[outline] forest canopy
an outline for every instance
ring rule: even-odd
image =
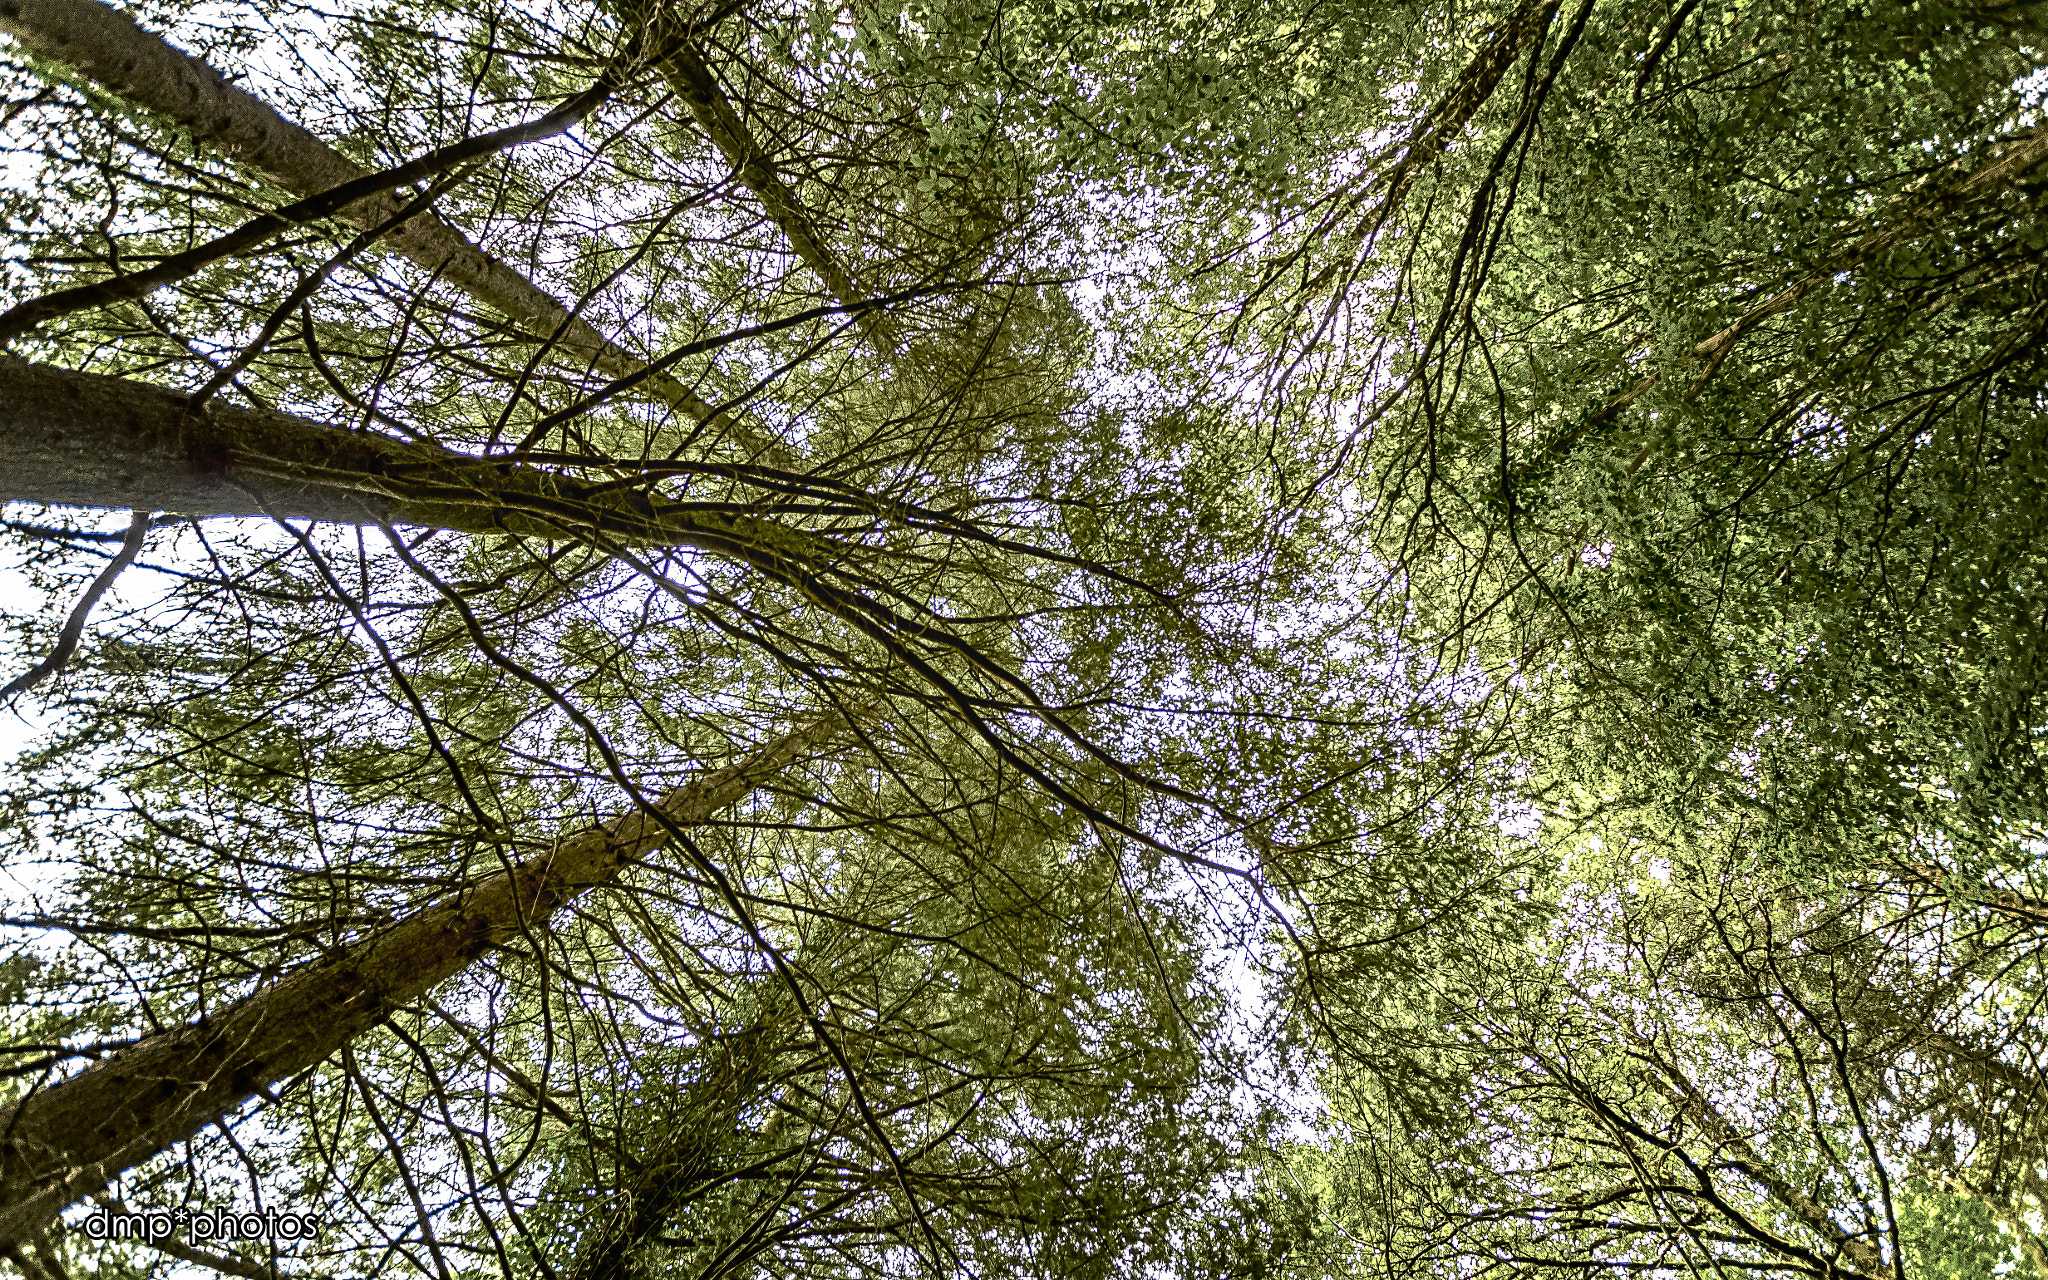
[[[0,569],[0,712],[22,745],[0,764],[0,1265],[25,1277],[1289,1277],[1809,1276],[1821,1280],[2048,1278],[2048,929],[2048,7],[2030,0],[1691,0],[665,3],[660,0],[0,1]]]

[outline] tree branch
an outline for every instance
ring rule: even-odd
[[[85,624],[93,608],[118,577],[139,555],[152,523],[149,510],[138,508],[132,512],[130,525],[118,553],[100,572],[74,607],[50,655],[0,690],[0,700],[9,699],[62,672],[79,644]]]

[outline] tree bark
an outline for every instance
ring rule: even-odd
[[[674,38],[659,59],[666,81],[787,240],[793,252],[819,277],[829,297],[851,306],[863,296],[850,271],[832,251],[794,190],[777,174],[767,154],[722,91],[713,72],[696,52],[694,37]],[[856,313],[862,332],[886,354],[893,354],[900,342],[883,313],[872,310]],[[626,5],[627,21],[650,24],[664,20],[659,6]]]
[[[251,94],[229,83],[219,71],[142,28],[130,16],[96,0],[0,0],[0,28],[29,50],[190,133],[196,142],[214,147],[299,195],[310,196],[365,177],[366,171]],[[542,338],[561,332],[555,348],[617,379],[640,371],[647,363],[617,346],[520,273],[477,248],[462,233],[429,211],[408,221],[385,238],[383,243]],[[782,447],[751,428],[724,417],[671,376],[662,373],[644,382],[649,391],[683,412],[730,430],[749,453],[766,456]],[[387,222],[402,206],[401,198],[385,192],[359,202],[339,216],[361,228]]]
[[[300,1072],[306,1071],[495,947],[521,938],[587,889],[610,881],[624,862],[644,856],[668,840],[668,826],[643,809],[564,837],[546,854],[494,875],[327,960],[311,964],[207,1019],[150,1037],[0,1112],[0,1248],[27,1242],[66,1206]],[[841,728],[840,720],[829,716],[774,741],[754,755],[671,791],[654,806],[675,827],[699,826],[738,802],[800,755],[823,747]]]
[[[775,573],[788,565],[775,546],[795,551],[806,535],[758,518],[659,510],[640,492],[594,485],[538,467],[333,426],[292,415],[208,402],[195,413],[182,395],[150,384],[54,368],[0,353],[0,401],[10,412],[0,435],[0,499],[75,506],[156,510],[196,516],[267,516],[360,524],[383,522],[482,534],[511,533],[547,538],[599,536],[614,544],[690,546]]]
[[[187,250],[167,256],[146,268],[51,292],[22,302],[0,314],[0,343],[7,343],[50,319],[141,297],[232,257],[247,255],[292,229],[342,213],[370,201],[390,196],[396,189],[447,173],[463,164],[505,149],[558,135],[582,120],[614,91],[609,72],[584,93],[533,120],[434,149],[395,167],[364,176],[250,219]],[[381,235],[386,239],[403,226],[386,226]],[[405,213],[393,200],[394,217]]]
[[[0,354],[0,401],[9,407],[9,422],[0,435],[0,498],[72,506],[152,509],[200,517],[265,515],[356,524],[381,520],[471,532],[506,531],[510,526],[478,505],[493,493],[576,500],[578,485],[539,469],[489,461],[431,445],[413,443],[367,431],[351,431],[292,415],[211,403],[193,413],[183,395],[149,384],[40,365]]]

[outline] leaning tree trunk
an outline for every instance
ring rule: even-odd
[[[159,510],[198,517],[265,516],[361,524],[384,522],[483,534],[500,533],[591,541],[596,545],[689,546],[787,579],[792,554],[804,555],[807,535],[735,508],[729,517],[695,509],[660,509],[639,492],[589,483],[542,468],[325,424],[293,415],[209,402],[195,413],[185,396],[151,384],[55,368],[0,353],[0,499],[103,508]]]
[[[146,383],[61,369],[0,353],[0,401],[7,409],[0,431],[0,499],[86,507],[159,510],[200,517],[265,515],[359,524],[382,520],[474,532],[505,531],[479,503],[516,494],[575,502],[577,485],[538,468],[492,463],[450,450],[365,431],[352,431],[288,414],[210,402],[195,413],[185,395]]]
[[[364,177],[366,171],[257,98],[229,82],[218,70],[142,28],[130,16],[95,0],[0,0],[0,28],[30,51],[190,134],[197,142],[215,147],[290,191],[307,197]],[[641,372],[647,363],[622,349],[520,273],[476,247],[461,232],[430,212],[414,217],[385,236],[382,242],[541,338],[559,334],[555,348],[617,379]],[[790,457],[777,442],[722,415],[668,374],[657,374],[641,384],[680,411],[729,429],[748,451],[786,463]],[[340,216],[360,227],[373,227],[388,221],[404,204],[400,197],[386,193],[359,202]]]
[[[266,1092],[269,1086],[309,1069],[493,948],[526,935],[586,889],[612,880],[620,866],[661,846],[672,828],[700,825],[741,800],[800,755],[823,747],[842,727],[839,718],[829,715],[744,759],[671,791],[658,803],[562,838],[548,853],[496,875],[332,957],[307,966],[206,1019],[151,1036],[0,1113],[0,1250],[28,1243],[64,1207]]]
[[[698,55],[696,33],[685,30],[670,36],[657,58],[664,78],[748,190],[752,192],[798,258],[817,275],[829,296],[850,307],[864,296],[847,264],[834,252],[795,190],[777,172],[769,155],[721,89],[712,68]],[[878,309],[855,312],[857,324],[885,355],[895,352],[901,339]],[[616,6],[628,23],[652,26],[674,22],[662,5],[629,0]]]
[[[200,517],[233,515],[409,525],[480,534],[508,534],[581,542],[615,555],[628,546],[687,547],[726,560],[789,588],[898,656],[923,664],[905,645],[905,637],[936,642],[971,659],[978,668],[1032,697],[1021,680],[946,631],[930,611],[902,612],[872,595],[866,582],[840,574],[846,549],[829,537],[760,516],[753,501],[657,502],[639,489],[580,479],[536,466],[341,428],[278,412],[207,403],[195,412],[186,397],[149,384],[43,366],[0,353],[0,500],[163,511]],[[885,517],[908,512],[941,524],[945,518],[835,485],[830,500],[858,503]],[[1005,756],[1063,796],[1065,792],[1015,757]]]

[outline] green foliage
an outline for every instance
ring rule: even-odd
[[[2026,1265],[2015,1242],[2001,1229],[1990,1209],[1978,1200],[1916,1178],[1904,1184],[1900,1229],[1911,1258],[1910,1273],[1932,1280],[1965,1280],[2023,1271]]]
[[[1992,169],[2038,137],[2041,5],[1897,0],[1500,5],[881,0],[720,14],[692,43],[774,185],[732,163],[659,65],[637,67],[575,136],[480,163],[438,209],[486,250],[649,359],[723,414],[702,422],[381,247],[354,259],[271,333],[228,395],[541,468],[700,520],[754,555],[560,540],[194,523],[150,544],[170,586],[101,626],[7,796],[10,866],[40,876],[0,975],[11,1045],[100,1042],[194,1021],[610,816],[829,709],[849,732],[238,1120],[131,1174],[130,1199],[302,1195],[341,1225],[306,1258],[332,1274],[1438,1276],[1844,1270],[1966,1279],[2034,1266],[2017,1230],[2048,1206],[2048,1131],[2039,1102],[2048,774],[2048,436],[2041,168]],[[576,92],[654,16],[647,6],[410,3],[152,17],[369,166],[505,123]],[[40,178],[4,194],[14,281],[41,292],[195,245],[281,194],[70,72],[32,59],[6,72]],[[211,376],[354,231],[338,222],[33,336],[24,355],[186,387]],[[97,556],[55,513],[12,512],[48,609],[16,645],[33,651]],[[848,304],[820,256],[864,295],[926,289],[876,316],[788,316]]]

